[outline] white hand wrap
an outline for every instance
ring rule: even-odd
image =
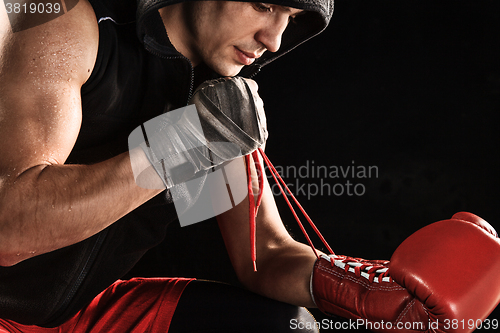
[[[141,147],[153,167],[162,180],[165,187],[169,188],[197,177],[204,171],[240,156],[248,154],[263,145],[267,137],[267,133],[264,114],[256,106],[255,101],[250,89],[243,78],[236,77],[231,79],[220,79],[205,82],[196,90],[190,102],[195,104],[169,112],[150,120],[134,130],[129,137],[129,148]],[[133,166],[138,164],[132,161],[135,178],[139,186],[149,188],[152,182],[146,177],[139,177],[144,170]]]

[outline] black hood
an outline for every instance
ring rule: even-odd
[[[294,24],[289,24],[284,33],[279,51],[274,53],[266,52],[250,66],[246,66],[241,70],[240,75],[250,77],[256,74],[261,68],[282,55],[288,52],[300,44],[318,34],[326,28],[333,14],[334,4],[334,0],[266,0],[265,3],[280,5],[305,10],[305,14],[297,16]],[[165,34],[159,33],[164,29],[158,29],[158,25],[162,23],[157,9],[184,1],[181,0],[137,0],[137,31],[139,39],[146,44],[154,40],[155,44],[161,45],[167,48],[160,48],[166,51],[171,45]]]

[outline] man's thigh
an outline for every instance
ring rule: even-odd
[[[124,333],[167,332],[178,301],[184,289],[192,279],[172,278],[135,278],[128,280],[118,280],[97,296],[86,306],[70,319],[60,326],[52,328],[47,328],[30,325],[24,325],[8,320],[0,320],[0,332],[19,333],[51,333],[66,332],[85,333],[89,332]]]

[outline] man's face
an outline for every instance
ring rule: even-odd
[[[266,51],[275,52],[279,50],[282,35],[290,20],[302,11],[297,9],[269,4],[261,3],[222,1],[198,1],[185,3],[186,9],[183,16],[184,25],[187,30],[183,38],[179,38],[176,43],[183,44],[180,51],[192,61],[194,65],[204,61],[211,68],[221,75],[226,76],[233,76],[239,73],[243,66],[251,64]]]

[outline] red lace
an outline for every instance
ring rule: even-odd
[[[255,221],[257,212],[261,202],[263,191],[263,183],[264,185],[263,177],[264,171],[259,159],[257,151],[253,151],[252,155],[255,165],[257,171],[259,188],[257,202],[255,202],[252,184],[251,170],[250,163],[250,155],[245,156],[246,161],[247,173],[247,180],[249,200],[249,209],[250,231],[251,257],[255,271],[257,270],[256,265],[256,225]]]
[[[363,259],[359,258],[355,258],[344,256],[340,256],[336,255],[330,262],[332,267],[335,266],[335,261],[339,261],[345,264],[344,271],[348,272],[353,268],[355,276],[360,277],[363,273],[367,273],[369,282],[374,282],[375,278],[378,278],[378,282],[381,282],[384,277],[389,278],[389,282],[393,281],[390,275],[387,265],[389,261],[376,262]]]
[[[287,193],[293,200],[310,225],[332,256],[330,258],[331,265],[334,266],[336,260],[345,264],[344,271],[349,272],[351,268],[357,277],[360,277],[363,273],[367,274],[370,282],[377,278],[380,283],[384,277],[388,277],[392,281],[387,267],[388,261],[372,261],[344,256],[339,256],[335,254],[318,229],[288,187],[279,174],[262,149],[256,150],[252,154],[258,177],[259,191],[256,204],[255,202],[252,184],[251,169],[250,164],[251,162],[250,155],[246,155],[247,177],[249,200],[249,213],[250,235],[251,253],[254,269],[256,272],[256,217],[258,209],[260,205],[263,192],[264,175],[265,173],[259,158],[259,152],[263,159],[289,207],[308,243],[317,258],[320,258],[314,246],[294,208],[283,188],[285,188]]]
[[[259,158],[259,152],[262,157],[265,164],[266,164],[296,220],[308,243],[317,258],[320,258],[300,219],[295,211],[292,204],[289,200],[283,188],[284,187],[306,219],[315,232],[331,254],[334,255],[333,251],[311,219],[287,186],[262,149],[260,147],[258,150],[253,152],[252,156],[257,170],[259,186],[259,191],[256,204],[255,202],[252,184],[251,170],[250,163],[251,165],[250,155],[245,155],[247,170],[247,178],[249,201],[249,215],[250,233],[251,255],[254,267],[254,271],[256,271],[256,225],[255,221],[257,212],[260,205],[263,192],[263,182],[264,170]]]

